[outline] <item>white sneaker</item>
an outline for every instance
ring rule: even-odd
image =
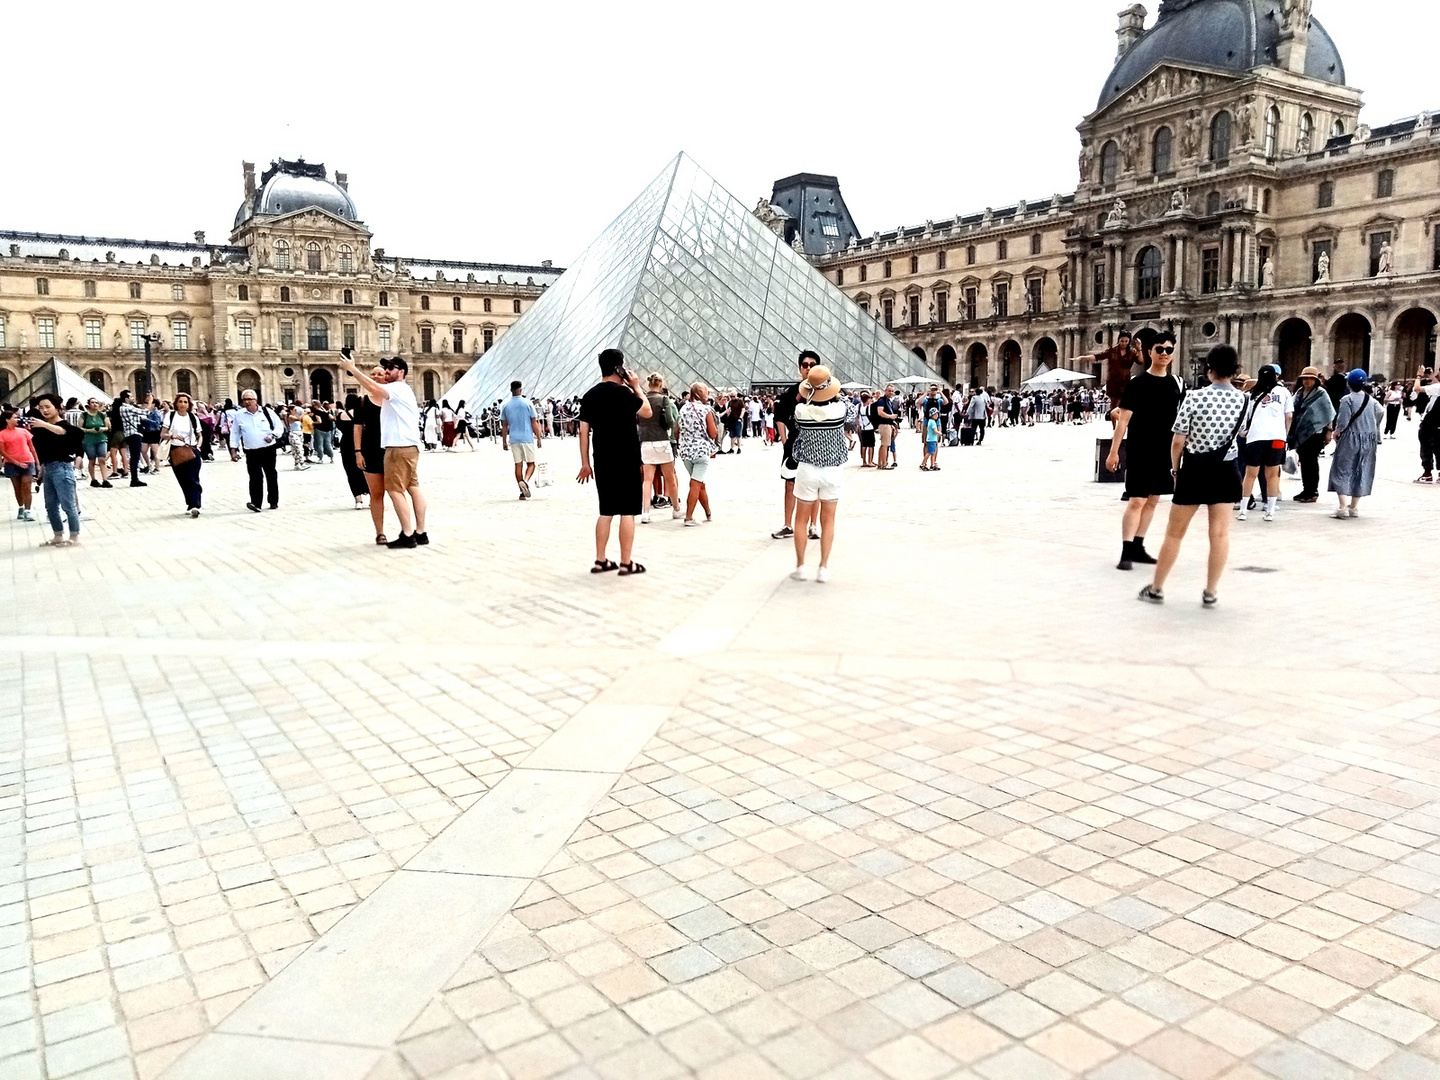
[[[1242,521],[1247,520],[1248,512],[1246,508],[1242,505],[1240,509],[1237,511],[1236,520]]]
[[[816,580],[817,583],[825,583],[829,581],[830,577],[830,573],[828,567],[823,566],[817,569]]]
[[[808,575],[805,566],[797,566],[789,576],[791,580],[798,581],[804,581],[808,580]]]
[[[1267,509],[1264,513],[1263,520],[1269,522],[1275,520],[1275,512],[1271,509]]]
[[[679,520],[683,518],[683,513],[680,509],[675,509],[672,513],[672,520]]]
[[[645,513],[641,515],[640,520],[642,524],[646,524],[650,523],[651,519],[649,513]]]
[[[1344,507],[1339,507],[1330,515],[1334,518],[1343,520],[1348,518],[1350,516],[1350,512]]]
[[[700,524],[700,522],[693,518],[691,519],[687,519],[683,522],[685,527],[698,527]]]

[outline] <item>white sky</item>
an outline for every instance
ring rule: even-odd
[[[1030,0],[1029,4],[914,0],[897,7],[843,0],[805,3],[711,0],[385,4],[263,0],[245,4],[145,4],[84,3],[66,6],[62,23],[48,4],[13,4],[7,14],[8,159],[0,173],[0,227],[151,239],[188,239],[196,228],[223,242],[242,196],[240,161],[300,156],[349,173],[351,192],[376,244],[400,255],[567,264],[681,148],[749,206],[777,179],[800,170],[838,174],[850,209],[863,233],[1074,190],[1078,122],[1092,108],[1114,59],[1117,0]],[[1366,91],[1366,120],[1374,126],[1440,105],[1433,67],[1440,8],[1433,0],[1315,0],[1314,11],[1339,44],[1350,84]]]

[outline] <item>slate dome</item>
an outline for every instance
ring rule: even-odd
[[[1104,86],[1097,107],[1103,107],[1141,81],[1159,62],[1168,61],[1241,73],[1277,63],[1276,52],[1282,21],[1280,0],[1163,0],[1155,26],[1140,37],[1119,59]],[[1319,21],[1311,17],[1305,75],[1342,86],[1346,80],[1339,51]]]
[[[324,164],[309,164],[302,160],[291,162],[282,159],[272,163],[262,176],[253,196],[241,204],[235,219],[235,228],[254,216],[275,216],[309,208],[319,208],[345,220],[355,222],[360,220],[354,203],[347,191],[328,179]]]

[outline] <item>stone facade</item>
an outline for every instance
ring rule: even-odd
[[[1207,349],[1219,341],[1236,345],[1246,371],[1276,361],[1291,379],[1308,363],[1327,368],[1331,360],[1400,378],[1435,360],[1435,327],[1440,308],[1440,129],[1427,113],[1373,130],[1360,121],[1359,91],[1305,73],[1307,23],[1298,18],[1284,25],[1274,59],[1239,72],[1162,60],[1081,122],[1080,182],[1073,193],[874,235],[811,261],[931,363],[945,381],[1014,388],[1041,363],[1090,370],[1086,355],[1109,344],[1120,327],[1169,327],[1177,333],[1182,375],[1199,377]],[[1121,58],[1143,41],[1144,9],[1137,6],[1121,13]]]
[[[202,232],[191,242],[159,242],[0,231],[0,388],[6,388],[54,355],[111,393],[144,386],[144,335],[157,335],[151,356],[157,392],[167,398],[181,389],[216,401],[254,387],[268,400],[327,398],[346,392],[338,365],[338,349],[350,342],[361,352],[407,355],[417,393],[439,397],[536,300],[561,271],[554,267],[397,258],[371,247],[371,233],[353,213],[344,173],[328,180],[323,166],[281,161],[271,166],[257,186],[252,166],[245,165],[245,201],[227,245],[208,244]],[[286,180],[293,184],[257,212],[246,210],[261,189],[279,191]]]

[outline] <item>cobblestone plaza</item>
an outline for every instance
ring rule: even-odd
[[[575,441],[546,443],[554,485],[519,503],[500,448],[423,456],[433,546],[395,553],[371,545],[368,515],[352,511],[338,465],[281,473],[281,511],[247,514],[241,465],[207,464],[205,515],[187,520],[168,474],[141,490],[83,491],[84,546],[49,550],[40,524],[6,524],[0,712],[0,1078],[227,1080],[838,1078],[845,1080],[1316,1080],[1440,1078],[1440,728],[1428,565],[1438,494],[1413,485],[1413,424],[1382,448],[1376,493],[1352,522],[1285,501],[1278,522],[1238,522],[1218,610],[1200,609],[1204,537],[1195,529],[1160,610],[1134,601],[1142,576],[1114,570],[1119,490],[1088,482],[1096,426],[993,431],[982,448],[941,452],[943,475],[920,473],[913,435],[895,473],[849,470],[830,584],[790,582],[791,546],[767,538],[780,513],[776,450],[718,458],[709,476],[716,523],[694,530],[656,519],[636,539],[647,576],[588,575],[594,493],[575,485]]]

